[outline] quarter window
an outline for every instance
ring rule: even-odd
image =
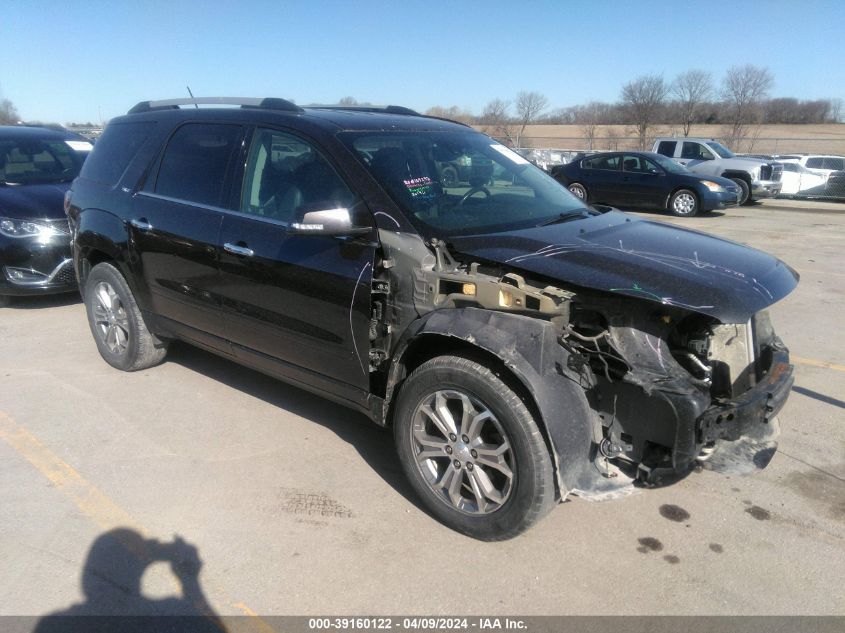
[[[319,210],[354,206],[355,199],[354,195],[323,156],[309,143],[289,134],[273,130],[259,129],[254,136],[246,168],[240,206],[242,212],[286,222],[292,221],[298,209]]]
[[[155,193],[181,200],[213,206],[229,206],[222,200],[226,177],[239,148],[242,135],[242,128],[236,125],[216,124],[188,124],[179,128],[169,142],[161,162],[155,187]]]
[[[85,162],[79,177],[108,185],[113,185],[117,184],[138,150],[150,134],[156,124],[152,122],[109,123],[96,145],[96,149]]]

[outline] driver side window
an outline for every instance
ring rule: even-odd
[[[299,209],[322,210],[354,206],[355,196],[320,152],[309,143],[295,136],[275,130],[257,129],[253,137],[245,171],[240,207],[240,211],[286,223],[293,222]]]
[[[682,148],[682,153],[681,158],[685,159],[700,160],[712,160],[715,158],[711,151],[699,143],[691,142],[684,142]]]

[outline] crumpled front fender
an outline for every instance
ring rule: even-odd
[[[569,363],[570,354],[558,342],[559,333],[549,321],[516,314],[473,308],[436,310],[411,324],[399,344],[390,371],[388,401],[401,384],[404,373],[405,352],[423,337],[445,337],[457,339],[497,356],[531,395],[541,418],[539,422],[545,433],[554,462],[561,499],[575,489],[583,490],[594,489],[601,484],[591,463],[594,437],[600,437],[600,428],[597,417],[587,400],[582,382],[583,378],[577,371],[578,363]]]

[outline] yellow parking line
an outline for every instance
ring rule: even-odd
[[[141,529],[137,528],[131,516],[115,504],[104,494],[84,478],[73,468],[54,454],[34,436],[13,420],[4,412],[0,411],[0,437],[31,464],[59,490],[73,501],[80,511],[95,522],[102,530],[107,531],[121,526],[132,527],[146,538],[150,537]]]
[[[94,522],[105,532],[120,527],[132,529],[147,539],[151,538],[149,531],[140,526],[127,512],[118,506],[107,496],[72,467],[56,455],[36,437],[24,427],[13,420],[7,413],[0,411],[0,438],[25,459],[58,490],[71,500],[83,514]],[[258,616],[241,601],[232,605],[246,615],[251,616],[250,620],[261,631],[268,632],[276,630]],[[176,591],[181,588],[175,578],[170,578]],[[205,615],[217,617],[213,614]]]
[[[808,359],[799,357],[791,356],[791,360],[795,363],[840,371],[845,372],[845,365],[838,364],[814,359]]]

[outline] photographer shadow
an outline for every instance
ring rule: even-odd
[[[196,547],[176,536],[170,544],[146,538],[129,528],[117,528],[100,535],[91,546],[84,566],[81,582],[86,601],[41,618],[34,629],[34,633],[91,633],[118,631],[129,633],[172,631],[195,633],[226,633],[226,627],[210,606],[199,583],[199,572],[202,564]],[[142,579],[148,566],[161,562],[168,563],[182,596],[158,599],[146,598],[142,593]]]

